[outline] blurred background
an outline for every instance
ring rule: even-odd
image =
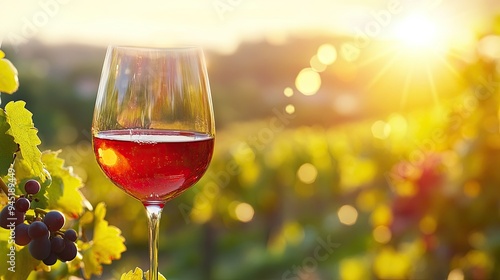
[[[198,184],[166,205],[161,222],[160,271],[170,279],[310,279],[500,279],[500,89],[500,3],[492,0],[470,1],[429,0],[281,1],[212,0],[164,1],[43,0],[8,3],[2,1],[0,34],[1,48],[19,70],[20,88],[16,95],[2,95],[3,105],[10,100],[25,99],[43,143],[41,149],[62,149],[62,155],[85,182],[84,194],[93,205],[103,200],[108,206],[107,220],[122,230],[128,247],[122,258],[104,267],[102,279],[114,279],[137,266],[147,269],[147,220],[142,205],[117,189],[101,174],[91,150],[90,121],[107,44],[163,46],[193,44],[205,47],[217,128],[216,149],[210,169]]]

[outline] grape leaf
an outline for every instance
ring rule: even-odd
[[[18,74],[17,70],[13,64],[8,60],[4,58],[5,54],[0,50],[0,92],[11,94],[15,92],[19,88]]]
[[[140,268],[136,267],[134,271],[130,271],[126,273],[122,274],[122,275],[120,278],[120,280],[143,280],[143,272]]]
[[[37,130],[34,126],[32,119],[32,113],[25,108],[25,101],[12,101],[6,105],[5,110],[10,128],[6,133],[9,135],[13,136],[15,142],[19,145],[20,153],[19,152],[20,158],[15,160],[25,161],[25,165],[29,167],[34,177],[42,177],[43,169],[43,165],[41,159],[41,153],[37,146],[41,144],[41,141],[37,135]]]
[[[59,151],[44,151],[41,157],[46,169],[50,174],[53,182],[47,190],[48,202],[48,208],[61,210],[63,212],[73,217],[78,217],[83,210],[83,202],[84,198],[82,194],[79,190],[83,185],[81,180],[78,176],[74,174],[72,168],[64,167],[64,160],[58,157]]]
[[[130,271],[126,273],[122,274],[120,280],[144,280],[143,275],[147,278],[145,279],[149,279],[149,271],[143,272],[141,268],[136,267],[134,271]],[[161,280],[166,280],[166,279],[160,272],[159,275],[158,279]]]
[[[104,218],[106,214],[106,208],[104,203],[100,203],[95,207],[94,214],[94,231],[92,243],[88,243],[88,247],[83,253],[82,251],[84,265],[83,272],[86,279],[90,278],[92,274],[98,275],[102,274],[102,264],[110,264],[114,260],[121,258],[121,253],[126,250],[124,243],[125,239],[121,234],[121,230],[114,226],[110,226]]]
[[[13,156],[17,149],[17,145],[14,141],[14,138],[10,135],[6,134],[10,127],[7,121],[7,117],[4,111],[0,108],[0,168],[0,177],[7,175],[9,167],[13,160]]]

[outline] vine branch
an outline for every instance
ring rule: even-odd
[[[7,195],[8,195],[8,188],[4,181],[0,179],[0,187],[3,192]]]

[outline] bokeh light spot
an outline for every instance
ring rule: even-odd
[[[285,112],[288,114],[292,114],[295,113],[295,106],[291,104],[288,104],[285,108]]]
[[[500,59],[500,36],[493,35],[489,35],[481,39],[478,44],[477,49],[480,55],[488,59],[492,60],[496,60]]]
[[[465,278],[463,271],[459,269],[452,269],[448,275],[447,280],[464,280]]]
[[[292,88],[288,87],[286,87],[283,92],[286,97],[292,97],[294,94],[294,92]]]
[[[374,137],[380,139],[385,139],[390,135],[391,131],[391,127],[388,123],[378,120],[380,121],[377,121],[372,125],[371,130]]]
[[[235,209],[235,214],[238,220],[239,220],[242,222],[248,222],[252,220],[254,215],[254,209],[250,204],[246,203],[241,203],[237,205]]]
[[[398,114],[394,114],[389,117],[388,124],[390,125],[391,131],[390,129],[391,134],[396,136],[400,138],[403,138],[406,134],[408,126],[406,119],[402,116]]]
[[[327,69],[327,65],[323,64],[318,58],[317,55],[314,55],[310,60],[310,65],[313,70],[317,72],[322,72]]]
[[[322,64],[326,65],[330,65],[334,63],[336,61],[337,57],[337,51],[335,47],[333,45],[329,44],[323,44],[318,48],[317,55],[318,59]]]
[[[377,226],[373,231],[373,236],[374,240],[382,244],[386,244],[387,243],[391,240],[392,236],[391,230],[386,226]]]
[[[296,78],[295,83],[296,88],[304,95],[309,96],[316,94],[319,89],[321,86],[321,78],[319,74],[317,72],[310,68],[304,68],[304,69],[300,71]]]
[[[298,170],[297,172],[297,176],[300,181],[306,184],[310,184],[314,183],[318,174],[318,172],[317,168],[313,165],[309,163],[304,163],[306,164],[301,165]]]
[[[337,212],[339,219],[342,224],[349,225],[353,225],[356,223],[358,216],[358,212],[353,206],[349,205],[343,205]]]
[[[383,225],[388,226],[391,222],[392,224],[393,217],[391,209],[386,205],[380,205],[375,209],[371,215],[370,219],[373,226],[379,226]]]

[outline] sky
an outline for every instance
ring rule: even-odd
[[[34,39],[50,44],[68,43],[82,43],[92,45],[125,44],[140,45],[161,45],[194,44],[229,52],[237,47],[243,41],[261,40],[265,39],[273,43],[281,43],[292,35],[341,34],[382,36],[399,25],[399,21],[415,10],[419,10],[455,29],[456,33],[463,32],[464,26],[472,28],[480,22],[483,14],[495,10],[494,0],[336,0],[312,0],[308,1],[290,0],[187,0],[180,1],[164,0],[48,0],[28,1],[0,0],[0,39],[2,43],[15,45]]]

